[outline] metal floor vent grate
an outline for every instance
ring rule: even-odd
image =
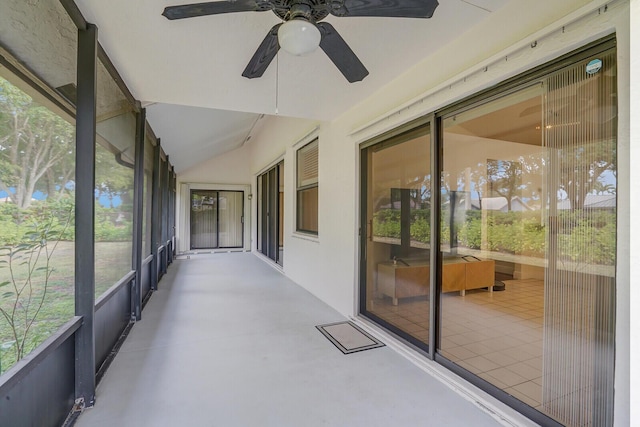
[[[385,345],[367,333],[350,321],[341,322],[315,326],[316,328],[340,350],[345,354],[348,354],[385,346]]]

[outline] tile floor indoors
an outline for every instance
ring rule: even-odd
[[[250,252],[196,256],[174,262],[144,310],[141,321],[136,324],[98,387],[96,405],[81,414],[76,424],[80,427],[177,426],[350,426],[500,426],[496,419],[402,356],[390,346],[344,355],[316,329],[315,325],[345,320],[342,316]]]
[[[488,381],[536,409],[541,409],[542,393],[542,370],[544,282],[536,279],[505,280],[506,290],[492,293],[482,289],[469,291],[463,298],[456,292],[442,294],[442,322],[441,353],[455,363]],[[389,298],[376,299],[373,312],[383,319],[423,341],[428,342],[428,331],[429,301],[423,297],[401,300],[397,306],[393,306]]]

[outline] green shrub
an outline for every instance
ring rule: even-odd
[[[483,236],[483,212],[478,210],[468,210],[463,224],[458,224],[457,239],[459,246],[474,249],[486,249],[491,251],[531,256],[543,258],[545,256],[547,231],[545,224],[541,220],[539,211],[525,212],[484,212],[485,224]],[[586,211],[563,211],[558,214],[558,222],[560,226],[558,241],[561,257],[568,260],[596,264],[611,265],[615,263],[616,246],[615,235],[616,221],[615,212],[607,211],[598,212]],[[373,220],[373,232],[375,236],[400,239],[401,235],[400,209],[383,209],[375,213]],[[430,210],[426,209],[412,210],[410,231],[411,239],[426,243],[430,242]],[[450,239],[450,228],[448,212],[444,210],[441,214],[441,239],[443,244],[448,244]],[[482,248],[484,237],[487,248]],[[585,241],[590,243],[585,250]]]
[[[24,233],[24,229],[17,223],[13,220],[8,220],[4,217],[0,217],[0,246],[10,246],[15,245],[22,241]]]
[[[424,243],[428,243],[430,240],[430,226],[428,218],[419,217],[415,218],[410,227],[411,238]]]
[[[105,220],[103,219],[95,223],[95,235],[96,241],[130,241],[132,238],[132,225],[130,221],[123,221],[116,225],[110,220]]]
[[[373,222],[373,234],[378,237],[401,238],[401,224],[400,211],[396,209],[384,209],[379,211],[374,215]],[[411,212],[412,216],[411,220],[410,231],[411,239],[419,241],[424,243],[428,243],[430,239],[430,211],[427,209],[418,209]]]
[[[46,223],[48,228],[51,232],[56,234],[58,240],[74,240],[74,204],[72,198],[66,197],[58,200],[44,201],[36,201],[27,209],[20,209],[12,203],[5,203],[0,206],[0,246],[11,246],[23,242],[27,233],[39,224]]]
[[[458,240],[461,246],[464,246],[473,249],[481,249],[482,237],[482,232],[481,221],[478,217],[478,219],[468,220],[462,226],[458,233]]]

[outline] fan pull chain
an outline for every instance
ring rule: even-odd
[[[278,107],[279,87],[279,51],[276,55],[276,75],[275,106],[275,115],[278,115]]]

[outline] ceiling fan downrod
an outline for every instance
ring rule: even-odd
[[[296,1],[292,3],[289,11],[285,17],[285,22],[294,19],[303,19],[307,21],[311,22],[315,24],[312,14],[313,10],[311,5],[306,1]]]

